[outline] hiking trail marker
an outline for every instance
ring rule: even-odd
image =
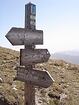
[[[48,50],[46,49],[33,49],[35,50],[31,49],[21,49],[20,52],[20,64],[23,65],[35,64],[40,63],[47,62],[50,56],[50,54]]]
[[[33,86],[38,86],[46,88],[50,86],[53,82],[54,81],[53,79],[47,71],[45,70],[42,71],[42,70],[35,69],[35,64],[40,63],[47,62],[50,56],[50,54],[48,50],[46,49],[35,49],[35,45],[38,45],[43,44],[43,31],[41,30],[36,30],[36,5],[35,5],[31,3],[27,3],[29,4],[25,5],[25,28],[18,28],[14,27],[10,29],[10,31],[6,34],[6,38],[9,40],[12,45],[24,45],[25,47],[25,49],[21,49],[20,52],[20,65],[22,66],[17,67],[17,74],[15,78],[15,79],[19,80],[23,82],[25,82],[24,93],[25,91],[25,105],[35,105],[35,87]]]
[[[18,28],[12,27],[14,28],[10,28],[12,29],[7,33],[6,38],[10,41],[12,45],[34,45],[43,44],[43,31],[39,30],[36,30],[32,31],[34,30],[30,30],[23,28]]]
[[[18,67],[17,68],[17,77],[14,79],[19,80],[25,82],[26,80],[26,82],[31,84],[32,85],[39,86],[44,88],[48,88],[52,83],[52,78],[49,73],[48,71],[44,70],[42,70],[44,71],[40,70],[34,68],[28,71],[27,69],[26,71],[26,68],[22,66]]]

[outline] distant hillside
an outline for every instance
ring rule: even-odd
[[[43,70],[43,69],[47,69],[51,75],[54,79],[55,81],[49,88],[45,89],[40,87],[38,88],[36,88],[36,105],[79,105],[79,65],[75,65],[70,63],[68,63],[62,60],[50,60],[46,63],[36,65],[37,68]],[[17,64],[18,66],[19,60],[19,52],[17,52],[13,50],[8,49],[0,47],[0,105],[24,105],[24,83],[19,81],[13,81],[13,80],[16,75],[16,71],[15,68]]]
[[[75,64],[79,64],[79,52],[77,51],[70,51],[66,52],[61,52],[52,54],[51,58],[64,60],[71,63]]]

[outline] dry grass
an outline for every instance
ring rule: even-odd
[[[46,89],[40,88],[36,89],[36,96],[40,97],[35,101],[38,101],[39,105],[79,105],[79,65],[73,65],[68,63],[61,60],[50,60],[46,63],[41,64],[35,66],[38,68],[43,69],[47,69],[50,73],[54,79],[55,81],[53,85]],[[4,82],[0,83],[0,94],[3,94],[7,100],[8,100],[11,105],[15,105],[13,104],[16,103],[16,105],[24,105],[24,86],[23,82],[17,81],[13,81],[14,76],[15,78],[16,72],[15,67],[19,62],[19,52],[18,52],[8,49],[0,47],[0,79],[1,77],[3,81]],[[62,98],[61,100],[56,98],[57,94],[59,96],[62,94],[68,95],[67,96],[66,98]],[[52,97],[49,96],[50,93]],[[13,88],[15,87],[16,89]],[[56,97],[53,97],[54,96]]]

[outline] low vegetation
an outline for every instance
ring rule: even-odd
[[[49,60],[47,63],[39,64],[36,65],[37,68],[45,69],[49,71],[52,77],[54,78],[55,82],[49,88],[45,89],[40,87],[36,88],[36,105],[79,105],[79,65],[77,65],[71,64],[61,60]],[[19,52],[17,52],[13,50],[8,49],[0,47],[0,105],[24,105],[24,83],[19,81],[14,81],[14,77],[16,76],[16,72],[15,68],[19,63]]]

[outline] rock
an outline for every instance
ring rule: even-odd
[[[3,83],[3,80],[0,76],[0,83]]]
[[[52,98],[60,99],[60,95],[54,92],[52,93],[48,93],[48,95],[51,99]]]
[[[11,105],[9,103],[1,93],[0,94],[0,105]]]
[[[16,85],[13,85],[12,88],[13,90],[17,91]]]
[[[60,101],[62,101],[62,100],[67,98],[67,95],[65,93],[61,93],[60,96]]]

